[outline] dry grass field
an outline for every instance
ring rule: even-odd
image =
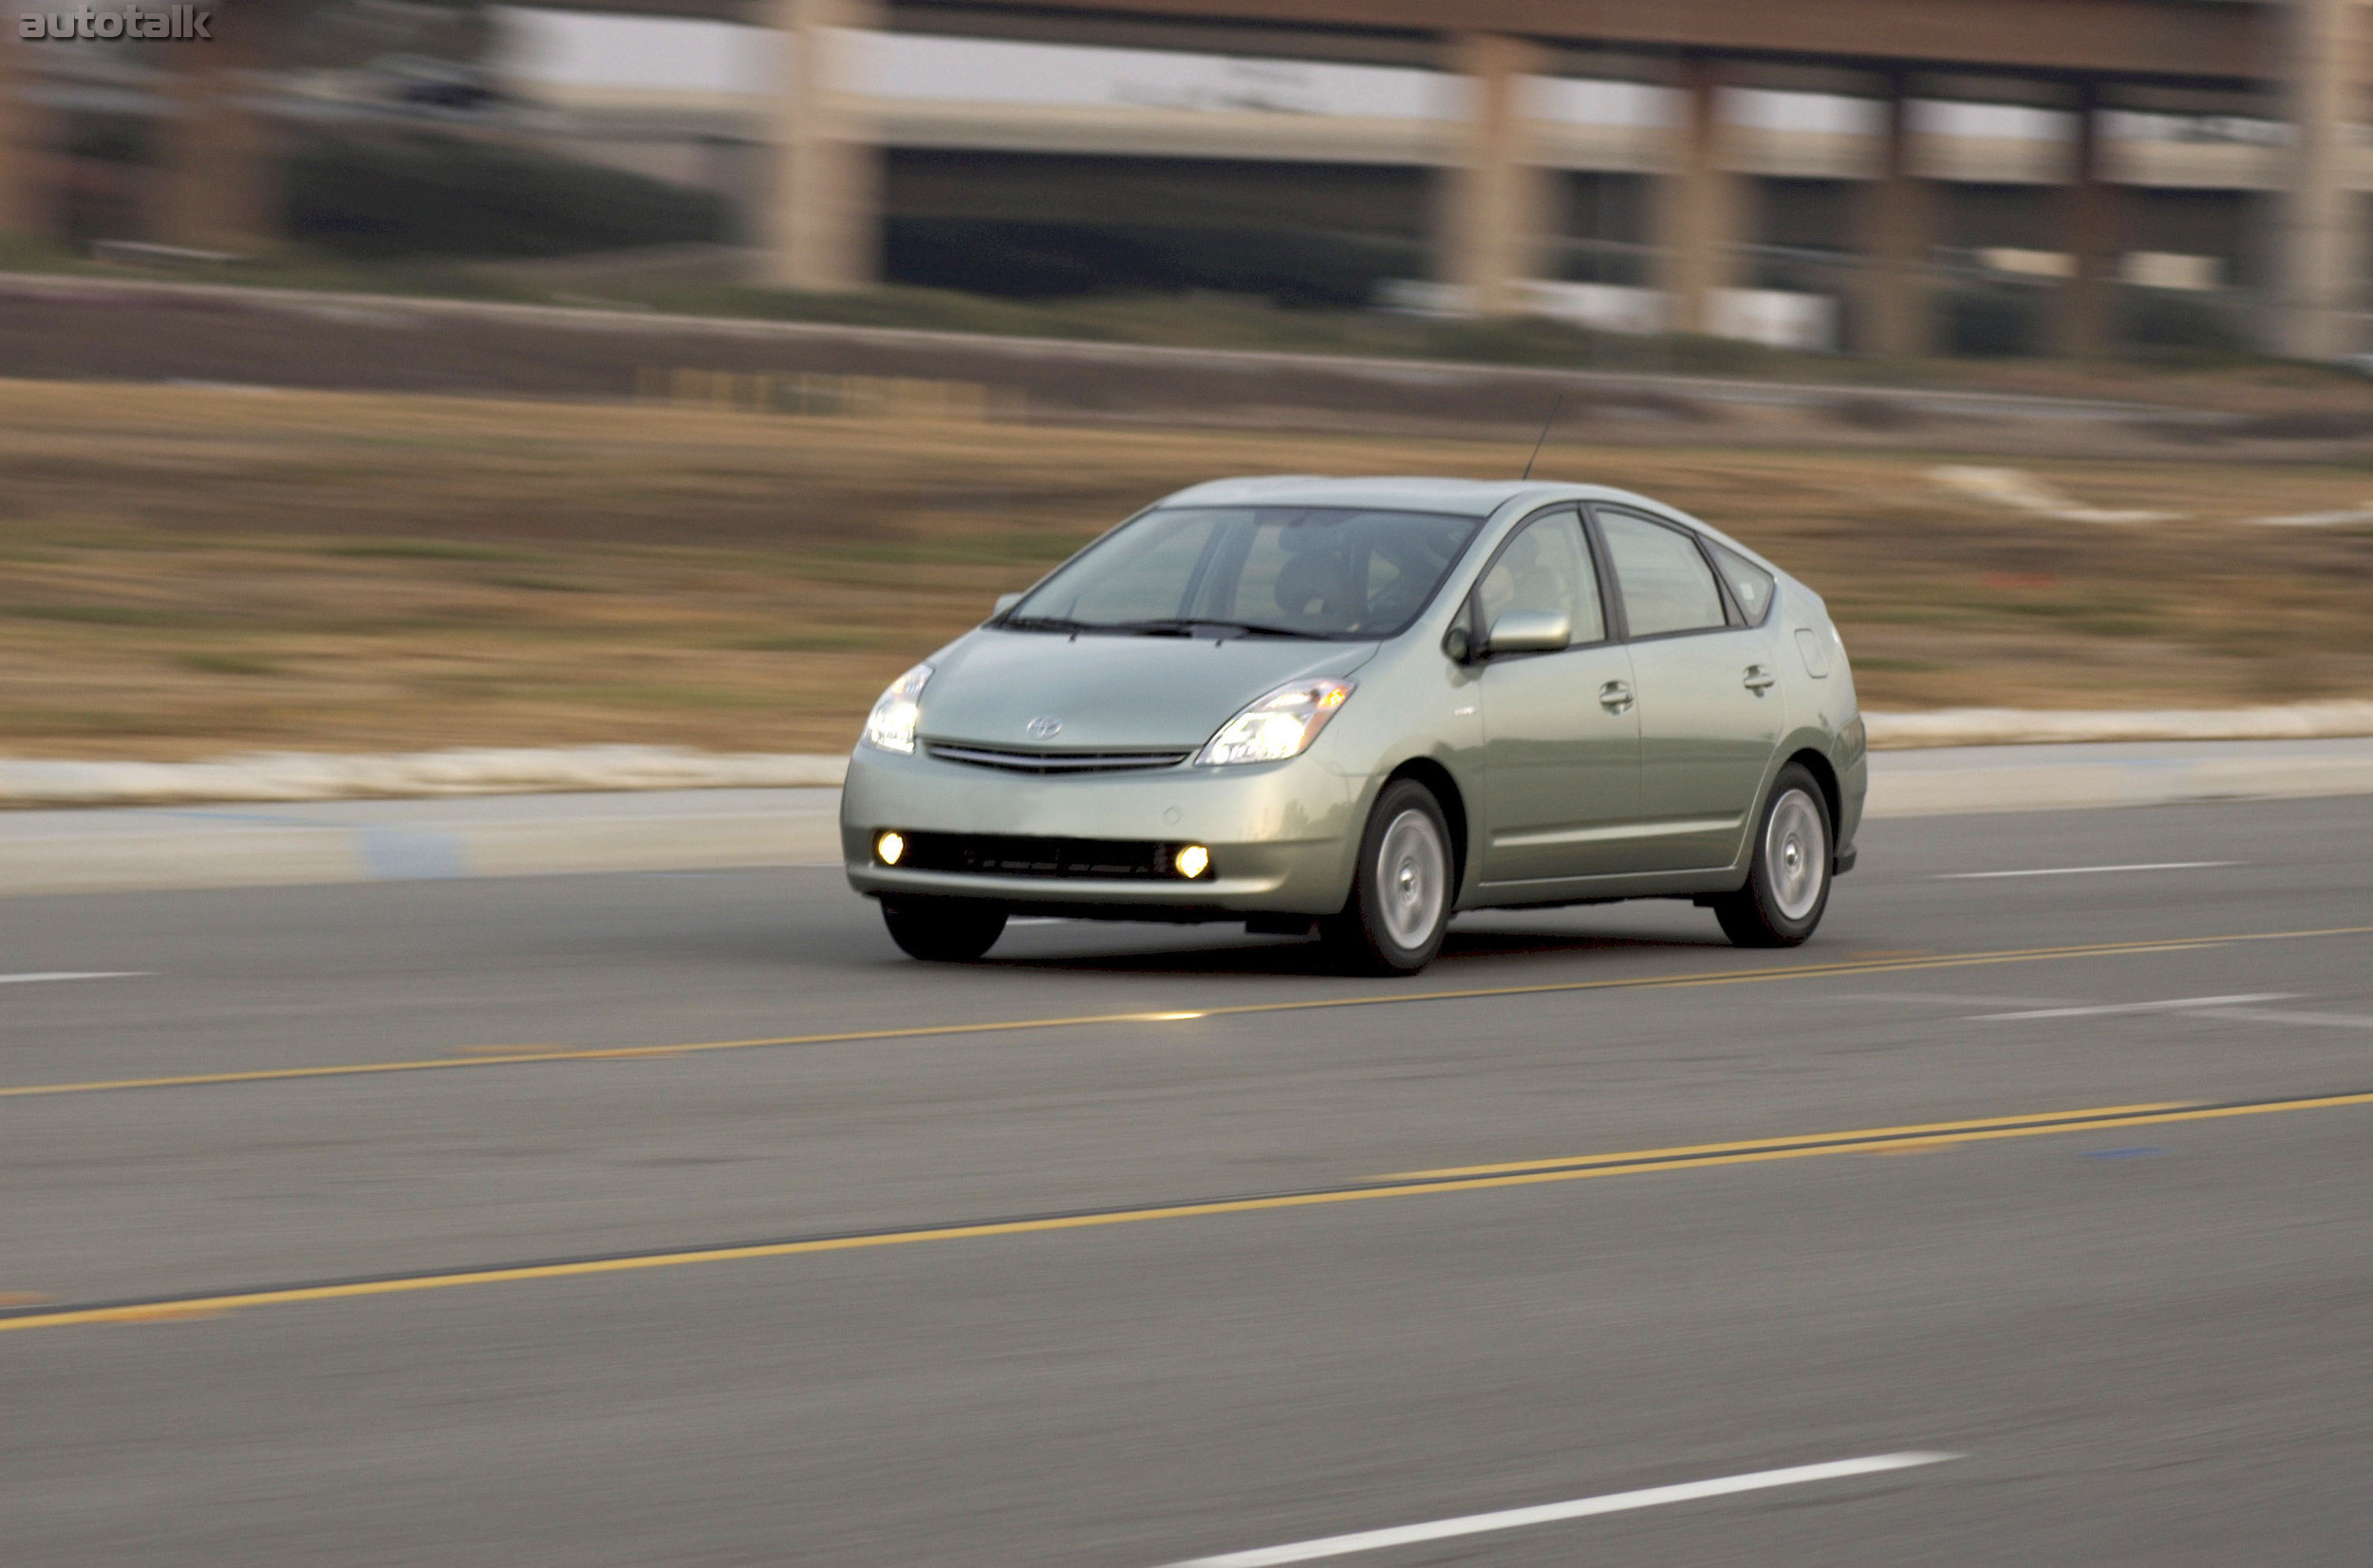
[[[661,741],[724,750],[839,750],[881,683],[1103,527],[1166,490],[1215,474],[1273,472],[1510,474],[1523,454],[1502,444],[806,419],[675,408],[21,382],[0,383],[0,754],[174,758],[246,750]],[[2373,693],[2373,525],[2263,527],[2244,519],[2373,507],[2373,474],[2350,468],[2185,462],[2035,465],[2032,473],[2087,506],[2180,514],[2146,525],[2059,522],[1947,490],[1931,471],[1953,460],[1945,431],[1931,454],[1549,448],[1538,472],[1629,486],[1680,504],[1770,553],[1824,593],[1840,618],[1870,705],[2202,706]]]

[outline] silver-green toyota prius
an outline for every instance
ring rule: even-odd
[[[1639,495],[1594,486],[1401,478],[1266,478],[1221,480],[1182,491],[1112,531],[892,684],[872,710],[848,770],[841,826],[850,885],[880,902],[894,941],[918,959],[978,959],[1015,914],[1243,923],[1256,932],[1316,932],[1355,968],[1407,974],[1433,958],[1454,911],[1651,897],[1693,899],[1743,945],[1801,943],[1822,920],[1833,875],[1850,868],[1866,786],[1863,729],[1843,647],[1819,596],[1704,523]]]

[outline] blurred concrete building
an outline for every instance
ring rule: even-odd
[[[1853,348],[1899,355],[1928,346],[1941,257],[2050,289],[2053,349],[2082,354],[2102,345],[2114,287],[2201,291],[2250,274],[2255,328],[2270,348],[2327,359],[2358,348],[2372,158],[2355,134],[2365,32],[2359,0],[1812,0],[1784,8],[1748,0],[772,0],[755,12],[731,0],[573,0],[570,8],[751,21],[777,31],[756,103],[576,103],[625,149],[665,113],[711,145],[740,143],[757,113],[773,156],[714,167],[748,169],[768,281],[807,290],[859,287],[876,276],[888,169],[922,177],[931,153],[1080,159],[1167,159],[1180,165],[1421,171],[1437,278],[1483,314],[1541,308],[1554,251],[1574,239],[1638,250],[1666,327],[1724,330],[1758,263],[1808,229],[1844,244]],[[1418,113],[1299,113],[1292,102],[1070,103],[968,91],[939,98],[886,90],[867,35],[995,39],[1444,73],[1456,90]],[[1652,113],[1576,114],[1569,100],[1612,85],[1645,89]],[[1955,104],[2022,112],[2047,129],[2006,136]],[[1786,98],[1848,105],[1828,123],[1763,109]]]
[[[1907,355],[1932,346],[1940,289],[1976,276],[2047,303],[2046,348],[2083,354],[2103,345],[2119,290],[2216,297],[2233,304],[2269,348],[2328,359],[2359,349],[2372,154],[2357,133],[2365,30],[2358,0],[571,0],[552,10],[707,20],[731,66],[691,88],[551,76],[516,84],[541,109],[544,134],[607,162],[740,197],[764,282],[806,290],[860,288],[878,277],[887,214],[1098,215],[1136,198],[1222,216],[1262,207],[1310,224],[1409,230],[1431,254],[1432,292],[1405,292],[1404,304],[1490,314],[1546,309],[1605,324],[1784,338],[1826,330],[1855,351]],[[1225,81],[1151,69],[1127,93],[1049,90],[1066,60],[1113,54],[1224,63]],[[1825,329],[1804,300],[1838,306]]]

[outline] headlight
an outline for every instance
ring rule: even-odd
[[[1350,679],[1322,679],[1292,682],[1264,695],[1232,719],[1208,741],[1195,759],[1198,765],[1224,765],[1274,761],[1293,757],[1304,751],[1356,688]]]
[[[864,743],[890,752],[911,755],[915,750],[919,710],[919,696],[933,670],[928,664],[918,664],[902,675],[877,700],[869,717],[862,737]]]

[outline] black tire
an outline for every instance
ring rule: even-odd
[[[971,900],[934,898],[881,899],[882,913],[892,940],[910,957],[929,961],[966,962],[981,958],[1000,938],[1007,921],[1007,911],[1000,906]]]
[[[1322,940],[1337,962],[1354,973],[1405,976],[1421,970],[1439,952],[1456,893],[1454,851],[1445,814],[1433,793],[1412,779],[1392,782],[1380,794],[1362,835],[1352,891],[1343,910],[1320,924]]]
[[[1833,819],[1826,793],[1806,768],[1791,763],[1777,775],[1755,826],[1749,878],[1742,890],[1710,901],[1722,928],[1734,944],[1744,947],[1787,947],[1801,944],[1813,934],[1824,913],[1834,876]]]

